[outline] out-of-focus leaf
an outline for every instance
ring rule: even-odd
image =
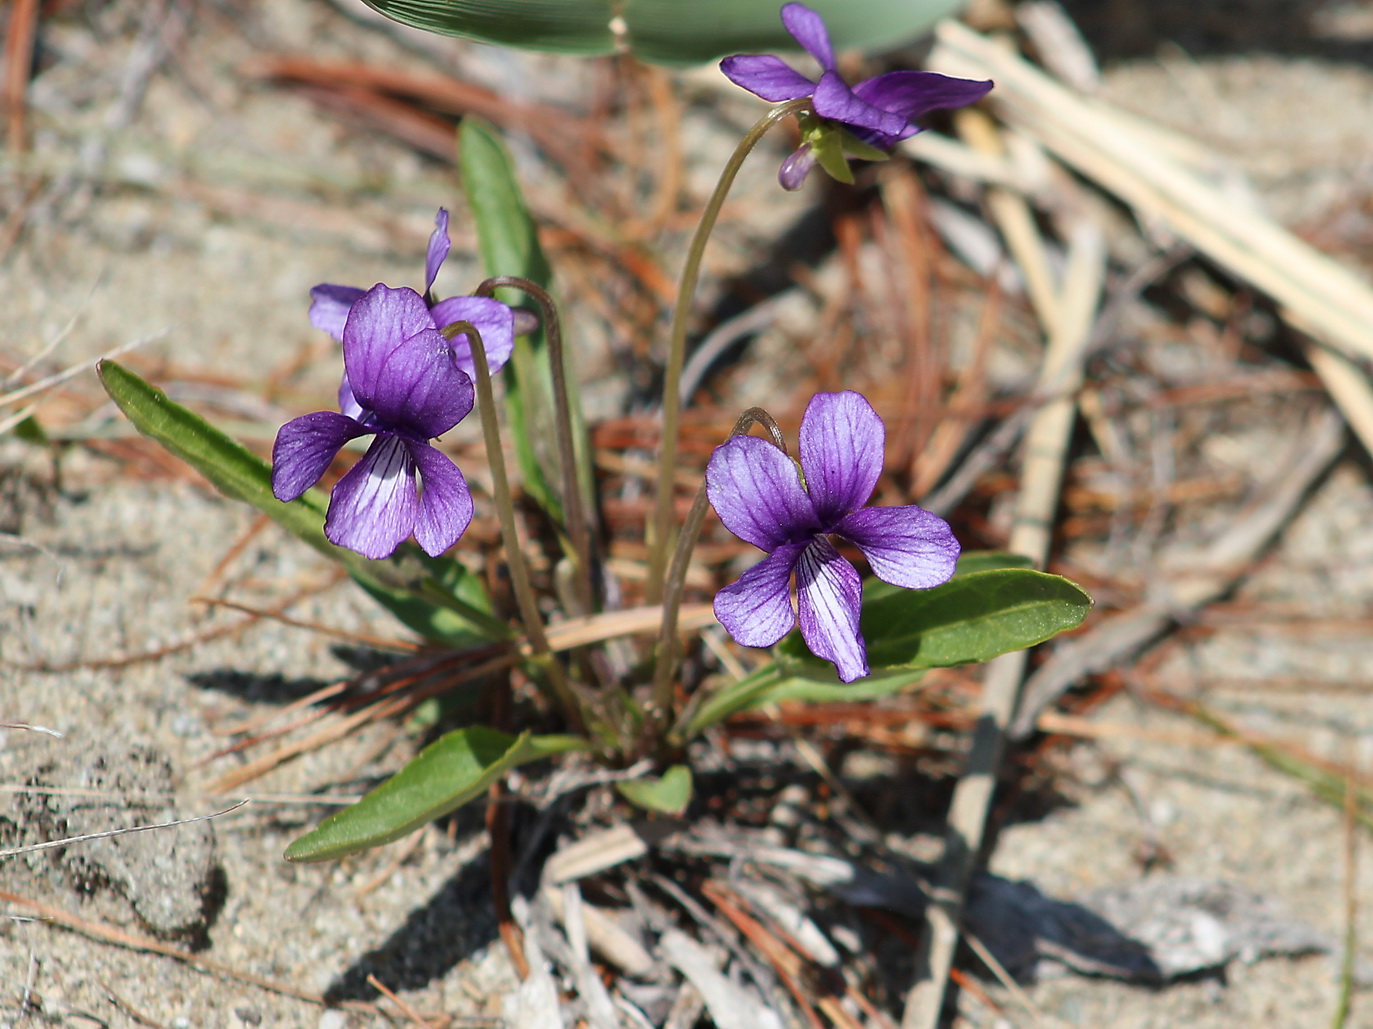
[[[409,627],[431,641],[461,647],[508,637],[508,630],[490,616],[490,603],[479,580],[452,558],[430,558],[408,543],[391,559],[375,562],[329,542],[322,530],[328,501],[326,494],[314,488],[292,503],[282,503],[272,494],[270,465],[197,415],[168,398],[165,393],[113,361],[104,360],[96,367],[103,387],[135,427],[202,474],[227,497],[249,503],[308,544],[342,565],[360,586]]]
[[[365,0],[371,7],[402,23],[440,34],[462,36],[509,46],[574,54],[590,54],[629,51],[644,61],[668,63],[702,62],[731,53],[797,50],[796,42],[784,31],[779,16],[781,0]],[[963,6],[964,0],[808,0],[808,4],[824,16],[836,47],[893,47],[911,40]]]
[[[458,155],[464,192],[477,229],[480,253],[488,276],[507,275],[523,277],[549,289],[552,274],[538,241],[537,230],[523,198],[509,155],[492,126],[471,116],[463,120],[459,130]],[[541,335],[517,337],[514,352],[504,374],[507,419],[525,489],[557,521],[562,521],[562,505],[551,483],[557,479],[552,470],[558,468],[553,416],[553,387],[547,347]],[[529,299],[516,290],[506,288],[496,294],[504,303],[521,304]]]
[[[26,442],[37,444],[42,444],[50,442],[48,435],[33,415],[29,415],[14,425],[12,431],[16,437]]]
[[[689,768],[682,765],[674,765],[666,770],[662,777],[646,777],[618,782],[617,789],[626,800],[638,807],[650,811],[675,816],[681,814],[690,802],[693,789],[693,779]]]
[[[312,831],[292,842],[283,855],[289,861],[312,862],[334,859],[393,841],[481,795],[488,786],[514,767],[549,756],[588,747],[585,741],[575,736],[532,736],[526,732],[515,738],[485,727],[471,727],[448,733],[424,749],[399,772],[351,806],[333,814]]]

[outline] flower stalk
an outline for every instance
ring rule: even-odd
[[[655,506],[648,533],[650,551],[645,600],[651,605],[662,601],[665,570],[672,547],[673,486],[681,408],[679,385],[684,365],[687,326],[705,248],[726,198],[744,161],[769,130],[779,122],[809,106],[810,98],[801,98],[774,106],[743,137],[728,161],[706,206],[691,242],[683,269],[673,313],[662,395],[662,432]]]
[[[464,334],[470,341],[478,411],[493,484],[493,498],[500,523],[512,587],[532,653],[532,659],[546,674],[555,696],[577,729],[584,723],[581,706],[549,644],[519,541],[514,514],[514,505],[500,439],[490,369],[485,347],[479,332],[471,322],[457,321],[440,330],[449,340]]]
[[[574,567],[574,586],[581,614],[592,614],[596,609],[597,592],[594,582],[594,558],[589,506],[583,492],[578,467],[566,360],[557,308],[550,294],[533,281],[518,276],[494,276],[483,281],[474,292],[477,296],[492,296],[501,287],[515,287],[533,298],[540,308],[549,354],[554,387],[553,394],[556,432],[563,486],[563,505],[568,541]]]
[[[703,479],[679,534],[666,578],[653,684],[645,720],[644,739],[652,745],[657,733],[668,720],[672,712],[675,675],[680,661],[680,644],[677,632],[678,617],[690,560],[709,506],[706,483]],[[764,409],[756,407],[747,410],[739,418],[730,433],[730,437],[746,434],[753,425],[760,425],[767,431],[770,442],[784,453],[788,453],[783,433],[774,418]]]

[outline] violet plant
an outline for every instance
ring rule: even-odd
[[[432,285],[450,248],[448,212],[440,208],[426,252],[424,288],[316,286],[308,318],[343,344],[339,410],[303,414],[280,428],[269,465],[122,367],[105,361],[100,375],[111,396],[140,429],[198,468],[226,494],[252,504],[341,564],[364,589],[431,644],[519,668],[543,698],[525,709],[531,723],[565,730],[541,735],[466,725],[443,735],[376,790],[296,841],[286,853],[293,860],[324,860],[390,841],[473,799],[520,764],[570,751],[618,768],[650,757],[663,774],[620,785],[627,800],[644,808],[678,812],[690,801],[690,741],[736,712],[785,700],[822,701],[874,698],[910,687],[928,668],[977,662],[1040,642],[1079,624],[1092,602],[1077,586],[1004,553],[963,554],[947,521],[917,506],[867,507],[883,470],[885,427],[870,403],[853,390],[816,394],[801,421],[797,461],[772,415],[752,407],[712,454],[689,514],[680,527],[672,519],[681,373],[690,311],[706,243],[739,167],[770,128],[793,114],[802,121],[803,147],[783,165],[782,185],[795,186],[815,162],[840,179],[851,178],[843,153],[876,158],[916,131],[923,112],[975,102],[992,85],[917,72],[893,72],[849,87],[840,79],[824,22],[801,3],[781,9],[786,28],[823,67],[818,81],[808,80],[773,56],[728,57],[721,66],[730,78],[776,105],[748,132],[728,162],[687,252],[672,318],[662,397],[663,425],[656,502],[645,527],[650,559],[641,609],[616,609],[623,591],[604,568],[575,386],[565,367],[557,306],[545,288],[545,265],[507,153],[492,130],[470,117],[460,127],[463,182],[490,278],[467,296],[436,300]],[[766,554],[713,597],[713,611],[753,670],[736,681],[682,675],[683,634],[678,631],[693,547],[712,504],[725,527]],[[474,499],[463,475],[435,443],[475,408],[481,420],[493,488],[486,502],[500,522],[515,609],[499,611],[477,576],[451,554],[473,517]],[[505,465],[493,381],[498,372],[505,383],[507,431],[513,435],[525,491],[537,500],[563,555],[543,581],[530,573]],[[371,436],[369,448],[326,495],[316,487],[347,443]],[[546,468],[531,441],[549,424],[559,467]],[[539,318],[507,305],[516,290],[537,301]],[[577,631],[554,634],[543,622],[554,609]],[[876,577],[867,582],[840,546],[850,546]]]

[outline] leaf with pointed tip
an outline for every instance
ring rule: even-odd
[[[479,248],[487,276],[509,275],[526,278],[548,289],[553,275],[539,244],[536,226],[525,203],[508,152],[492,125],[470,116],[459,125],[458,154],[464,192],[477,229]],[[562,522],[562,502],[551,483],[558,481],[553,470],[558,467],[552,413],[553,382],[546,343],[541,332],[531,336],[519,336],[504,375],[506,414],[525,490],[557,521]],[[529,299],[515,289],[497,290],[497,299],[516,305]]]
[[[741,711],[754,710],[783,701],[801,701],[811,703],[845,703],[876,699],[901,692],[918,682],[925,670],[899,670],[885,674],[875,674],[852,683],[824,682],[812,677],[788,674],[781,664],[773,663],[706,699],[690,715],[682,732],[688,739]]]
[[[515,737],[480,726],[451,731],[424,749],[401,770],[350,807],[341,810],[289,845],[284,856],[288,861],[313,862],[334,859],[391,842],[452,811],[483,794],[488,787],[516,766],[572,750],[587,749],[587,742],[576,736],[533,736],[527,732]]]
[[[192,467],[228,497],[249,503],[306,543],[342,565],[360,586],[409,627],[431,641],[462,647],[509,637],[508,629],[490,615],[490,603],[480,581],[453,558],[430,558],[412,545],[405,546],[390,560],[374,561],[330,543],[322,530],[328,497],[316,488],[291,503],[280,502],[271,491],[271,465],[118,363],[104,359],[96,368],[106,392],[136,428]]]
[[[942,667],[986,661],[1002,653],[1027,648],[1080,625],[1093,603],[1082,589],[1065,578],[1026,568],[1002,568],[959,575],[939,587],[923,590],[866,588],[860,625],[867,646],[869,663],[875,675],[887,670]],[[798,632],[792,633],[775,648],[780,662],[791,673],[825,682],[835,682],[832,665],[811,655]]]

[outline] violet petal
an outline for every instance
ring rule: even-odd
[[[861,129],[869,129],[889,136],[898,136],[909,127],[909,119],[884,110],[858,97],[835,71],[827,71],[821,76],[813,94],[812,101],[816,113],[822,117]]]
[[[372,443],[363,459],[340,480],[333,490],[324,528],[325,535],[332,542],[374,559],[386,558],[415,530],[418,502],[414,463],[403,440],[394,435],[379,435]]]
[[[377,284],[352,306],[344,332],[344,353],[346,373],[357,402],[375,415],[378,423],[424,438],[436,437],[459,422],[473,408],[474,390],[470,378],[455,364],[449,344],[436,329],[423,298],[410,288],[393,289]]]
[[[815,88],[814,82],[797,72],[780,59],[771,55],[736,55],[723,59],[720,64],[721,71],[733,82],[760,97],[771,102],[780,102],[809,96]]]
[[[423,291],[427,294],[432,287],[440,267],[447,256],[451,247],[448,231],[449,225],[449,215],[446,209],[439,207],[435,219],[435,228],[428,242],[426,258],[425,287]]]
[[[471,296],[457,296],[440,301],[429,311],[435,325],[441,329],[458,321],[470,321],[481,335],[491,374],[496,374],[509,360],[514,344],[514,315],[508,306],[492,298]],[[456,364],[470,377],[475,375],[470,341],[465,334],[454,338],[450,344]]]
[[[854,95],[871,105],[904,118],[908,121],[932,110],[962,107],[982,99],[993,87],[992,80],[968,80],[925,71],[895,71],[866,80],[853,88]]]
[[[429,556],[438,556],[458,541],[471,522],[474,507],[469,488],[460,470],[445,454],[426,443],[407,441],[406,449],[418,468],[422,487],[414,530],[415,539]]]
[[[309,319],[313,326],[329,333],[332,337],[341,342],[349,308],[366,292],[359,288],[325,283],[317,285],[311,289],[312,304],[309,310]]]
[[[865,398],[857,392],[846,391],[835,393],[820,393],[813,396],[802,419],[799,436],[800,461],[806,477],[806,487],[821,525],[829,532],[840,518],[860,507],[869,499],[883,468],[885,431],[882,421]]]
[[[338,390],[338,405],[341,413],[362,422],[366,412],[356,399],[347,375],[345,371]]]
[[[714,450],[706,471],[707,491],[710,502],[726,527],[737,536],[764,550],[771,551],[783,544],[798,542],[819,529],[814,509],[792,460],[769,442],[760,438],[740,435],[732,437]]]
[[[272,486],[274,496],[285,503],[296,499],[320,479],[338,452],[348,440],[367,434],[370,430],[346,415],[327,411],[307,414],[289,421],[278,430],[273,449]]]
[[[796,615],[792,605],[790,590],[791,575],[798,559],[810,544],[805,542],[781,546],[747,571],[734,583],[720,590],[714,600],[714,614],[733,639],[741,645],[753,647],[769,647],[776,643],[796,625]]]
[[[802,553],[796,563],[799,622],[802,635],[807,645],[816,656],[834,663],[838,677],[844,682],[850,682],[869,674],[865,644],[859,628],[861,609],[861,579],[856,569],[824,538],[816,538]]]
[[[781,19],[785,28],[808,53],[818,61],[824,70],[829,71],[835,69],[835,59],[833,50],[823,18],[815,11],[801,3],[791,2],[781,8]]]
[[[849,514],[835,526],[835,531],[851,541],[861,549],[877,577],[896,586],[920,589],[941,585],[952,577],[960,550],[960,546],[947,522],[935,514],[915,505],[866,508]]]

